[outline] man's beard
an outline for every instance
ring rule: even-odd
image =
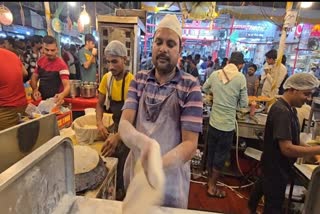
[[[170,58],[167,56],[163,54],[164,55],[158,55],[156,58],[156,60],[154,64],[157,71],[161,74],[168,74],[172,72],[172,70],[177,66],[170,63]],[[165,58],[167,61],[166,65],[163,64],[165,63],[159,63],[158,61],[160,57],[161,59],[161,57]]]
[[[158,63],[155,63],[155,67],[157,71],[161,74],[168,74],[172,72],[172,71],[175,67],[174,65],[170,64],[169,64],[166,66],[159,66]]]

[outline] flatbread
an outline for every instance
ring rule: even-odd
[[[99,161],[99,156],[98,152],[88,146],[79,145],[75,145],[74,148],[74,170],[75,174],[79,174],[88,172],[94,169],[98,165]]]

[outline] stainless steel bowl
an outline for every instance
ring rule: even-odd
[[[80,88],[80,93],[81,97],[87,98],[91,98],[96,96],[96,92],[97,86],[96,84],[84,84],[86,85],[81,85]]]
[[[79,80],[69,80],[70,84],[70,88],[69,97],[76,98],[74,97],[79,97],[80,95],[80,89],[81,81]]]

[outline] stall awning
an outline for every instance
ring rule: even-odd
[[[219,14],[229,14],[233,16],[237,19],[244,20],[268,20],[272,22],[275,22],[282,25],[285,14],[285,8],[259,7],[261,6],[219,6]],[[304,9],[299,9],[298,12],[297,22],[299,23],[304,22],[302,23],[319,24],[320,14],[318,10]]]

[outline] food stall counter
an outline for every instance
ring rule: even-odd
[[[64,138],[60,136],[56,136],[21,160],[16,163],[0,174],[0,204],[2,213],[21,213],[22,210],[25,213],[79,213],[97,213],[122,214],[122,202],[116,201],[88,198],[81,196],[76,196],[74,187],[75,183],[73,157],[73,148],[72,143],[69,138]],[[209,212],[186,210],[162,207],[155,207],[153,213],[163,213],[180,214],[184,213],[197,214],[204,214]]]
[[[115,181],[116,177],[118,160],[117,158],[109,157],[105,157],[101,156],[102,159],[105,163],[106,167],[108,170],[108,175],[102,184],[97,188],[92,190],[86,191],[84,195],[83,196],[87,198],[96,198],[111,199],[115,199],[116,195],[115,188],[116,190],[116,183]],[[77,140],[74,132],[71,127],[69,128],[65,128],[61,130],[60,131],[60,136],[65,137],[69,137],[74,145],[80,145]],[[104,141],[95,141],[91,144],[80,144],[83,145],[87,145],[91,148],[95,150],[99,155],[101,150],[104,143]]]
[[[98,98],[96,97],[90,98],[76,97],[74,98],[64,98],[65,104],[71,104],[71,107],[72,111],[84,111],[84,109],[89,108],[96,108],[96,105],[98,101]]]

